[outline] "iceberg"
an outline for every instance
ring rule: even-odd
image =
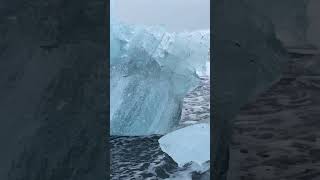
[[[197,124],[188,126],[169,133],[160,138],[159,142],[161,150],[166,153],[177,163],[180,168],[187,164],[193,162],[200,166],[204,166],[210,159],[210,125],[206,123]]]
[[[110,42],[111,46],[110,51],[110,130],[112,135],[136,135],[163,134],[169,131],[179,123],[182,106],[182,101],[185,95],[191,90],[196,87],[199,82],[199,75],[203,74],[207,72],[208,60],[209,40],[210,36],[209,31],[202,31],[175,33],[166,32],[165,28],[159,27],[136,26],[120,23],[112,14],[111,19]]]

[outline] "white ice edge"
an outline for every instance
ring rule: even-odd
[[[200,166],[199,168],[205,165],[207,161],[210,161],[210,125],[206,123],[197,124],[188,126],[169,133],[160,138],[159,142],[161,150],[167,154],[177,163],[179,167],[183,167],[187,163],[193,162]]]

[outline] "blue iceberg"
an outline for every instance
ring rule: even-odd
[[[119,22],[112,15],[111,19],[110,42],[110,115],[110,127],[111,135],[136,135],[163,134],[169,131],[177,125],[179,121],[182,108],[182,101],[185,95],[191,90],[196,87],[199,82],[199,76],[207,72],[209,43],[209,31],[202,31],[175,33],[170,33],[161,27],[133,26]]]

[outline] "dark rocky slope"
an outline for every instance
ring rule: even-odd
[[[248,6],[267,18],[271,21],[275,28],[276,35],[286,47],[311,47],[315,48],[320,47],[320,41],[318,33],[320,29],[320,20],[319,22],[320,15],[318,11],[320,7],[320,2],[316,0],[257,0],[245,0]]]
[[[212,140],[213,138],[212,151],[213,177],[217,180],[225,179],[228,167],[230,128],[234,117],[243,105],[254,98],[258,94],[265,89],[280,76],[283,66],[287,60],[285,51],[282,47],[280,41],[276,39],[274,28],[270,20],[251,7],[245,1],[231,0],[217,0],[213,2],[213,9],[211,9],[213,16],[213,26],[211,30],[214,39],[211,71],[212,75],[211,79],[213,86],[211,93],[213,96],[212,114],[213,118]]]
[[[319,50],[320,44],[318,32],[320,28],[319,17],[320,2],[315,0],[295,1],[269,1],[260,0],[256,1],[250,1],[249,6],[260,12],[274,24],[277,36],[285,47],[291,57],[286,69],[282,74],[282,78],[266,91],[261,94],[253,101],[244,106],[236,117],[233,126],[230,165],[228,179],[233,180],[243,179],[246,180],[302,179],[311,180],[320,178],[319,159],[319,98],[319,72],[320,67]]]
[[[106,120],[108,112],[107,98],[108,90],[106,78],[107,58],[106,34],[107,8],[104,1],[98,0],[89,1],[79,0],[60,1],[54,0],[48,0],[24,1],[12,0],[0,2],[0,115],[1,123],[0,140],[1,144],[0,163],[0,180],[22,180],[105,179],[105,132],[107,124]]]

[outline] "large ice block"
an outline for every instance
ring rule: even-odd
[[[135,135],[158,134],[166,133],[177,124],[180,119],[182,105],[182,101],[187,92],[198,85],[199,80],[198,75],[205,74],[208,60],[209,38],[209,31],[203,31],[176,33],[169,33],[161,27],[153,27],[135,26],[123,24],[112,18],[110,35],[111,43],[110,75],[111,95],[110,104],[111,134],[116,135]]]
[[[210,160],[210,125],[205,123],[200,123],[202,124],[197,124],[185,127],[186,128],[179,129],[169,133],[159,139],[160,146],[162,150],[166,153],[181,167],[190,162],[194,162],[201,166],[206,162]]]

